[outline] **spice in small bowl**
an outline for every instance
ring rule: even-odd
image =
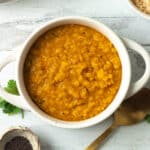
[[[150,15],[150,0],[133,0],[133,2],[137,8],[144,12],[145,13]]]
[[[0,150],[40,150],[40,144],[38,138],[32,131],[25,127],[14,127],[16,128],[11,128],[6,131],[5,132],[2,136],[0,140]]]
[[[137,13],[143,17],[147,19],[150,19],[150,0],[128,0],[129,3],[133,10]]]
[[[13,138],[5,144],[4,149],[7,150],[33,150],[33,149],[28,139],[22,136],[17,136]]]

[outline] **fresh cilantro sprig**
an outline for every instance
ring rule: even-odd
[[[150,123],[150,114],[145,117],[147,118],[145,118],[148,123]]]
[[[7,92],[15,95],[19,95],[19,93],[16,85],[16,81],[14,80],[9,80],[7,84],[7,87],[4,88],[6,92],[7,90]]]
[[[15,106],[7,102],[6,101],[6,100],[1,97],[0,98],[0,108],[2,109],[3,113],[10,115],[15,115],[20,113],[22,115],[22,119],[24,117],[24,113],[22,109]],[[4,90],[11,94],[18,95],[19,95],[18,89],[17,88],[16,81],[14,80],[9,80],[6,87],[4,87]]]

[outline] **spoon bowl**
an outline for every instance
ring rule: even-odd
[[[99,146],[110,134],[115,129],[120,126],[122,126],[133,125],[142,121],[143,121],[146,116],[150,111],[150,89],[144,88],[142,90],[135,95],[124,101],[117,111],[114,114],[114,121],[112,125],[101,135],[85,149],[88,150],[96,150]]]

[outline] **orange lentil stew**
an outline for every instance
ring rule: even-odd
[[[61,120],[70,121],[75,121],[84,120],[92,117],[98,114],[104,110],[111,103],[115,96],[120,86],[121,79],[122,73],[122,68],[121,64],[120,59],[116,50],[112,43],[102,34],[91,28],[85,26],[73,24],[71,25],[68,24],[57,27],[50,30],[38,38],[31,48],[26,58],[24,66],[24,79],[27,90],[31,98],[37,106],[47,114]]]

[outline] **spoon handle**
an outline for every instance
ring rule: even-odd
[[[117,128],[117,126],[114,122],[103,134],[98,137],[96,137],[98,138],[94,140],[85,150],[96,150],[99,146],[99,145],[103,143],[106,138],[111,134],[113,130]]]

